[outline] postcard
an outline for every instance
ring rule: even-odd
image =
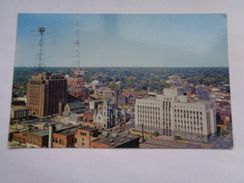
[[[223,14],[18,14],[15,63],[13,80],[9,132],[9,147],[14,149],[19,148],[133,148],[156,149],[229,149],[233,147],[229,70],[228,63],[227,26],[227,16]]]

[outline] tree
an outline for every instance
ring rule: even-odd
[[[110,83],[109,87],[113,90],[115,90],[119,88],[118,84],[114,81],[111,83]]]
[[[160,135],[158,131],[156,131],[152,134],[156,137],[158,137]]]

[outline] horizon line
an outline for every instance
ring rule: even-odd
[[[229,66],[82,66],[79,68],[229,68]],[[78,67],[70,66],[48,66],[44,67],[41,67],[45,69],[46,68],[56,68],[60,67],[65,68],[76,68]],[[40,68],[37,66],[13,66],[16,68]]]

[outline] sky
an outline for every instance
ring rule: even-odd
[[[45,66],[56,67],[76,66],[77,54],[77,48],[74,43],[79,37],[80,43],[79,51],[80,55],[79,59],[81,67],[224,67],[228,66],[227,45],[227,17],[223,14],[18,14],[18,20],[16,45],[15,66],[38,66],[39,41],[40,37],[37,27],[46,27],[43,37],[43,58]],[[79,36],[77,36],[77,30],[79,30]]]

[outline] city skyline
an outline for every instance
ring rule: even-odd
[[[77,19],[79,21],[80,39],[80,59],[81,67],[228,67],[227,50],[227,22],[225,14],[139,14],[58,14],[19,14],[18,19],[15,66],[18,67],[26,67],[37,66],[38,61],[37,57],[38,49],[38,35],[37,28],[42,26],[47,29],[44,35],[45,66],[50,67],[72,67],[75,60],[75,49],[73,44],[76,38],[75,33]]]
[[[12,95],[9,136],[9,148],[16,148],[141,148],[199,149],[232,149],[233,147],[229,75],[228,68],[111,68],[84,68],[82,76],[72,68],[57,68],[46,68],[47,72],[37,71],[32,68],[15,68]]]

